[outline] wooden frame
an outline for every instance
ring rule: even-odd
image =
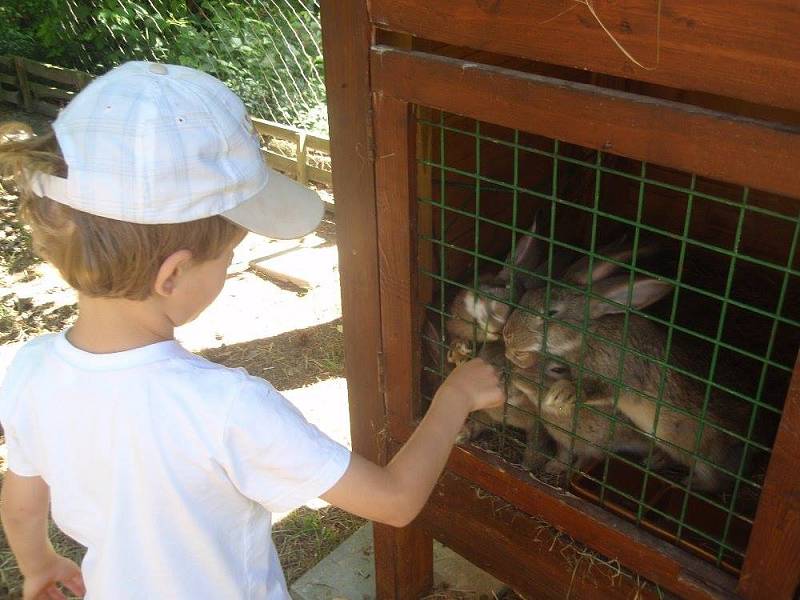
[[[343,300],[365,281],[346,270],[368,267],[370,307],[363,296],[358,298],[358,322],[351,331],[345,321],[348,363],[359,365],[350,387],[355,449],[366,449],[369,457],[385,462],[392,448],[408,439],[415,425],[414,399],[418,388],[420,315],[416,311],[417,285],[415,174],[416,139],[410,112],[412,104],[442,110],[727,181],[800,199],[800,176],[792,170],[800,158],[800,129],[791,125],[753,120],[681,104],[398,48],[371,45],[372,32],[361,1],[338,3],[336,18],[323,6],[324,23],[362,23],[357,46],[331,52],[327,43],[328,79],[334,156],[359,157],[336,165],[334,183],[338,201],[347,203],[347,215],[364,227],[352,240],[342,231]],[[582,597],[623,597],[631,591],[603,587],[600,592],[579,586],[547,556],[523,553],[530,540],[524,527],[510,527],[478,501],[464,501],[464,491],[476,486],[512,504],[518,512],[540,518],[664,588],[686,598],[790,598],[800,581],[800,483],[792,474],[791,463],[800,451],[800,362],[794,375],[742,572],[738,580],[589,503],[534,481],[526,473],[475,449],[455,448],[446,474],[420,518],[404,531],[376,528],[378,595],[382,598],[415,598],[431,582],[430,536],[435,535],[484,568],[533,597],[563,597],[568,593]],[[373,7],[379,14],[389,3],[378,0]],[[774,543],[775,531],[781,531],[780,543]],[[505,549],[502,561],[492,555]]]
[[[614,37],[645,69],[625,56],[583,3],[575,0],[493,0],[420,2],[416,0],[371,0],[372,21],[380,27],[450,44],[629,78],[679,89],[697,90],[760,104],[800,110],[800,15],[793,0],[777,0],[767,3],[756,0],[727,1],[723,0],[630,0],[625,3],[592,1],[598,16]],[[658,30],[660,11],[660,44]]]

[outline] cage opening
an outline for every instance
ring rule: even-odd
[[[501,369],[508,397],[504,408],[472,415],[462,439],[530,470],[532,476],[560,486],[734,573],[740,569],[800,339],[800,205],[799,201],[536,135],[418,106],[417,182],[418,314],[422,330],[421,407],[425,407],[453,365],[478,355]]]

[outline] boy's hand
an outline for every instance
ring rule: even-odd
[[[452,372],[442,384],[439,389],[440,394],[446,394],[466,403],[469,412],[502,406],[506,396],[497,369],[482,359],[476,358],[460,365]]]
[[[76,596],[81,597],[85,594],[85,588],[80,568],[72,561],[54,552],[34,571],[25,574],[23,589],[23,600],[62,600],[66,598],[56,585],[61,584]]]

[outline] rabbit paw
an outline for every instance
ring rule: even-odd
[[[463,426],[456,439],[456,444],[463,444],[471,441],[477,438],[481,432],[485,431],[486,426],[480,423],[470,420]]]
[[[567,465],[561,461],[555,458],[548,461],[543,470],[547,474],[555,476],[561,476],[567,469]]]
[[[452,342],[447,354],[447,361],[457,366],[469,360],[470,360],[472,354],[469,345],[465,342],[460,340]]]
[[[556,406],[570,404],[576,402],[576,389],[572,382],[568,380],[559,380],[550,387],[545,398],[544,403]]]
[[[455,442],[457,444],[464,444],[468,442],[472,439],[472,433],[471,428],[466,424],[461,430],[457,436]]]

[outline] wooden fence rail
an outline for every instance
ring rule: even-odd
[[[61,108],[94,78],[91,74],[76,70],[40,63],[23,57],[0,55],[0,100],[16,105],[25,111],[56,117]],[[252,117],[255,129],[263,137],[268,139],[262,150],[269,165],[304,184],[312,182],[330,187],[332,182],[330,167],[330,144],[328,138],[310,133],[304,130]],[[331,211],[331,204],[326,204]]]

